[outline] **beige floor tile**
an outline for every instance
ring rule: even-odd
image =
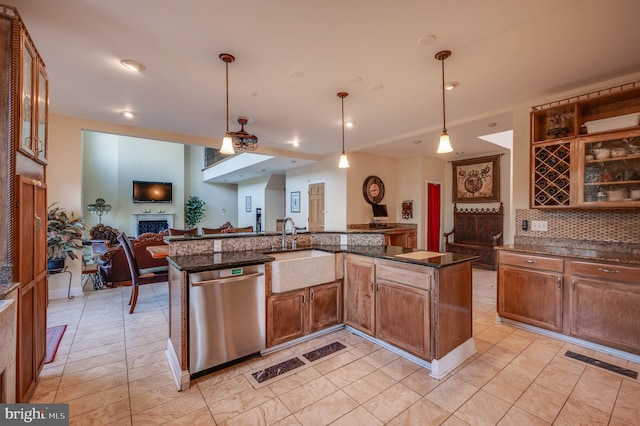
[[[363,407],[373,414],[377,418],[383,422],[388,422],[421,398],[422,397],[399,382],[363,404]]]
[[[493,379],[481,389],[511,404],[513,404],[518,399],[531,383],[531,381],[504,370],[498,373]]]
[[[331,424],[331,426],[381,426],[384,424],[372,414],[369,412],[362,406],[358,406],[358,407],[341,417]]]
[[[612,414],[615,417],[633,424],[640,424],[640,399],[635,395],[623,392],[620,392],[614,406]]]
[[[335,392],[293,414],[303,426],[309,425],[328,424],[338,419],[357,407],[358,403],[341,390]]]
[[[640,401],[640,383],[636,380],[627,379],[623,379],[620,389],[620,391],[632,395]]]
[[[350,351],[340,353],[330,358],[325,361],[321,361],[317,364],[314,363],[314,367],[322,374],[327,374],[332,371],[348,364],[358,359],[358,355]]]
[[[120,424],[131,424],[131,416],[128,398],[111,403],[105,402],[98,403],[96,407],[75,416],[70,414],[70,424],[76,425],[96,426],[123,422]]]
[[[294,415],[291,415],[274,424],[273,426],[301,426],[301,423],[296,419]]]
[[[399,358],[399,355],[384,348],[382,348],[364,357],[363,360],[370,364],[374,367],[378,369],[383,367],[393,361]]]
[[[614,387],[603,385],[603,383],[612,384],[608,380],[604,380],[597,374],[588,375],[588,368],[578,382],[570,396],[575,400],[586,404],[608,414],[611,413],[618,395],[618,387]],[[618,377],[611,375],[613,377],[618,379]]]
[[[174,380],[172,375],[170,371],[165,371],[152,376],[146,377],[142,379],[134,381],[129,380],[129,387],[130,395],[133,396],[159,388],[167,386],[174,384]]]
[[[279,396],[280,400],[284,403],[291,412],[294,413],[311,404],[337,391],[339,388],[332,383],[326,378],[326,377],[322,376],[297,388],[283,394]]]
[[[548,338],[539,337],[520,353],[530,359],[534,359],[546,364],[550,362],[562,347],[563,347],[564,343],[556,340],[552,340]]]
[[[622,377],[616,374],[603,369],[598,367],[587,366],[586,370],[584,372],[581,377],[581,379],[590,381],[596,386],[608,387],[615,389],[619,389],[622,383]]]
[[[110,353],[103,355],[93,357],[89,359],[85,359],[76,361],[71,361],[67,362],[64,368],[64,373],[66,374],[88,369],[93,367],[97,365],[104,365],[126,359],[126,354],[124,350],[119,350],[119,351]]]
[[[458,379],[480,388],[492,379],[500,370],[499,368],[485,362],[479,357],[454,375]]]
[[[361,404],[369,400],[394,385],[397,382],[392,378],[377,369],[375,372],[345,387],[343,390],[358,402]]]
[[[509,409],[511,405],[500,399],[486,392],[481,390],[475,394],[454,413],[455,416],[472,425],[495,425]]]
[[[165,372],[169,369],[169,365],[167,359],[157,362],[144,365],[143,366],[131,369],[128,370],[129,380],[134,381]]]
[[[565,404],[553,425],[564,426],[572,426],[577,424],[581,425],[598,426],[607,426],[609,422],[609,415],[590,406],[570,398]]]
[[[550,422],[547,422],[513,405],[510,409],[500,421],[498,424],[500,426],[547,426],[551,424]]]
[[[515,359],[518,355],[517,353],[498,346],[493,346],[483,353],[480,357],[483,361],[502,369],[503,368]]]
[[[391,426],[435,426],[439,425],[447,419],[452,414],[425,398],[423,398],[402,412],[387,424]]]
[[[224,426],[236,426],[255,425],[271,425],[291,415],[291,413],[281,401],[277,399],[272,399],[235,417],[230,418],[224,422]]]
[[[205,406],[190,413],[184,416],[175,419],[166,423],[165,422],[165,426],[211,426],[216,425],[215,421],[209,410],[209,408]]]
[[[510,334],[510,331],[504,328],[504,326],[498,325],[494,325],[489,327],[485,330],[478,334],[475,338],[482,340],[491,344],[496,344]]]
[[[245,362],[242,362],[211,374],[206,375],[199,378],[195,380],[200,388],[203,389],[225,381],[231,378],[236,376],[241,375],[252,370],[251,366]]]
[[[397,381],[400,381],[412,374],[423,367],[402,357],[400,357],[395,360],[384,366],[380,370],[383,372],[393,378]]]
[[[553,422],[563,406],[567,398],[541,386],[532,384],[517,401],[515,405],[531,414],[541,418],[549,423]]]
[[[339,388],[342,388],[372,373],[375,369],[369,364],[362,360],[357,360],[355,361],[328,373],[324,376]]]
[[[527,357],[523,355],[519,355],[510,363],[503,369],[531,381],[535,380],[535,379],[542,371],[546,366],[546,364],[540,361]]]
[[[214,386],[207,387],[203,389],[201,387],[200,389],[203,396],[208,405],[212,405],[217,401],[224,399],[243,391],[253,389],[251,384],[242,374],[231,378]]]
[[[443,422],[441,426],[470,426],[469,424],[457,417],[453,415],[451,415],[448,419]]]
[[[120,360],[108,364],[98,365],[72,373],[63,373],[60,383],[60,388],[63,388],[76,385],[102,377],[108,376],[120,372],[126,372],[127,368],[125,360]],[[94,364],[89,361],[89,364]]]
[[[474,394],[478,391],[478,388],[472,385],[466,383],[454,377],[450,377],[446,381],[425,396],[426,398],[435,403],[449,412],[453,413],[469,399]]]
[[[149,352],[145,354],[139,355],[135,357],[128,357],[127,361],[127,365],[129,369],[133,369],[141,367],[145,365],[167,360],[166,355],[164,349],[159,351]]]
[[[55,402],[58,403],[62,403],[69,402],[75,399],[87,396],[94,396],[99,399],[99,394],[109,389],[123,385],[128,383],[126,370],[125,371],[84,382],[74,386],[59,389],[56,395]]]
[[[113,388],[105,390],[96,394],[90,395],[75,399],[69,402],[69,406],[70,418],[91,411],[95,411],[99,410],[104,406],[125,401],[128,413],[130,409],[128,385],[124,384]]]
[[[208,406],[216,422],[220,423],[239,415],[253,408],[263,404],[277,397],[270,391],[268,387],[264,387],[259,389],[252,389],[237,393],[230,397],[217,402]]]
[[[571,393],[580,377],[578,375],[564,371],[548,365],[533,382],[539,385],[551,390],[567,396]]]
[[[92,347],[90,348],[71,352],[68,357],[68,361],[72,362],[89,359],[97,356],[104,355],[124,350],[125,346],[124,341],[108,344],[101,346]]]
[[[562,354],[558,354],[552,359],[548,365],[577,375],[581,375],[586,368],[587,364],[583,362],[566,357]]]
[[[175,392],[181,396],[138,413],[132,415],[132,423],[134,426],[163,425],[171,421],[178,419],[206,406],[206,404],[202,396],[199,392],[192,392],[188,393],[182,392]]]
[[[401,383],[410,389],[422,396],[426,395],[428,393],[439,385],[444,381],[435,379],[429,376],[430,371],[424,368],[419,369],[419,370],[402,380]]]
[[[171,384],[135,395],[130,395],[130,402],[132,414],[134,414],[148,410],[152,408],[192,394],[197,394],[202,397],[202,396],[197,387],[190,387],[189,389],[179,392],[176,389],[175,385]]]
[[[270,380],[268,385],[275,395],[281,395],[305,384],[322,376],[314,367],[308,367],[292,375],[279,380],[276,378]]]
[[[476,351],[479,355],[483,353],[490,349],[493,345],[489,343],[482,340],[475,340],[475,345]]]
[[[513,334],[511,334],[506,337],[497,343],[496,346],[501,347],[507,350],[512,352],[519,353],[528,347],[535,339],[528,338]]]

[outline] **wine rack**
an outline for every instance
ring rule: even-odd
[[[536,145],[532,147],[533,151],[533,196],[532,203],[534,207],[566,207],[570,205],[570,195],[571,143],[567,142],[547,145]]]

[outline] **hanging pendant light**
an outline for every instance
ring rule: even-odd
[[[446,126],[445,92],[444,62],[444,60],[451,56],[451,51],[445,50],[437,53],[434,57],[442,62],[442,95],[443,117],[443,131],[440,137],[437,153],[448,153],[453,151],[447,131]]]
[[[226,132],[221,146],[220,153],[230,155],[235,154],[235,150],[248,151],[257,149],[258,145],[258,138],[254,135],[247,133],[244,129],[244,125],[248,123],[248,119],[243,117],[238,118],[238,122],[241,126],[241,130],[237,132],[229,132],[229,78],[228,67],[229,63],[235,61],[235,57],[232,55],[227,53],[223,53],[218,56],[225,63],[226,69]]]
[[[342,154],[341,152],[338,168],[348,168],[349,166],[347,156],[345,151],[344,136],[345,121],[344,118],[344,98],[349,94],[346,92],[340,92],[336,95],[341,98],[342,106]]]

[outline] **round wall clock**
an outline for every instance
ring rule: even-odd
[[[385,190],[383,182],[379,177],[375,176],[370,176],[365,179],[363,185],[363,195],[366,201],[370,204],[377,204],[381,202],[384,196]]]

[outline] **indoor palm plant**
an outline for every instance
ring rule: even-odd
[[[64,266],[64,261],[68,257],[74,260],[78,258],[76,250],[81,252],[83,248],[82,243],[82,238],[84,227],[84,222],[82,217],[75,216],[72,212],[69,216],[64,208],[58,206],[54,203],[48,207],[47,228],[47,243],[48,265],[48,270],[62,269]]]
[[[191,195],[187,200],[184,208],[185,212],[185,225],[188,230],[195,227],[197,223],[199,223],[205,215],[205,207],[204,207],[206,203],[197,196]]]

